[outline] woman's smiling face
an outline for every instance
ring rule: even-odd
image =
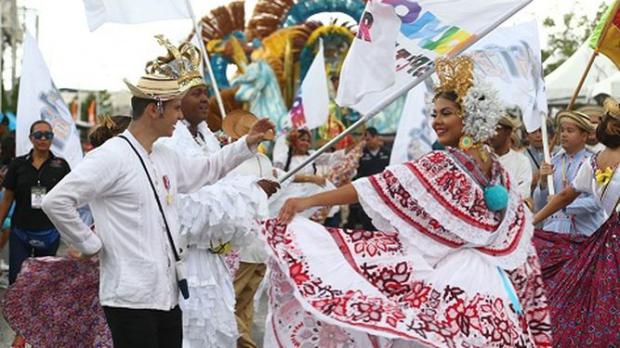
[[[461,108],[457,103],[440,95],[434,100],[434,109],[432,113],[433,121],[432,126],[437,135],[439,143],[445,146],[457,147],[460,139],[463,134],[463,124],[461,116]]]

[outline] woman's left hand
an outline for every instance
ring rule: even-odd
[[[278,217],[281,223],[287,224],[291,222],[295,215],[299,212],[301,212],[309,208],[310,206],[308,203],[306,198],[291,198],[286,201],[281,209]]]

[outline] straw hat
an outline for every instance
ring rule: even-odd
[[[518,117],[514,116],[510,114],[506,113],[499,119],[498,124],[509,128],[513,130],[517,129],[521,127],[521,123]]]
[[[598,119],[602,118],[605,112],[604,108],[597,105],[588,105],[582,107],[576,110],[578,111],[585,114],[590,117],[591,120],[593,117]]]
[[[251,128],[259,119],[253,114],[249,112],[244,110],[238,109],[239,110],[234,110],[226,114],[228,115],[223,119],[222,127],[223,131],[229,136],[234,139],[238,139],[242,137],[248,133]],[[273,140],[274,136],[272,132],[270,132],[265,135],[265,140]]]
[[[136,85],[133,84],[126,79],[123,80],[129,89],[132,95],[135,97],[152,100],[166,101],[182,97],[184,93],[181,89],[176,79],[162,75],[156,75],[146,74],[141,77]]]
[[[589,116],[583,113],[578,111],[570,111],[566,110],[561,112],[557,116],[557,120],[558,124],[564,122],[568,122],[572,123],[576,125],[581,129],[587,132],[592,132],[595,128],[591,122]]]

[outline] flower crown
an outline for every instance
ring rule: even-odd
[[[438,58],[435,63],[437,74],[439,78],[439,84],[434,88],[435,96],[447,92],[454,92],[457,96],[457,102],[461,108],[464,127],[463,132],[473,138],[475,142],[482,143],[495,135],[497,124],[503,114],[505,109],[498,95],[498,91],[485,81],[475,76],[474,71],[474,60],[468,56],[460,56],[453,58]]]

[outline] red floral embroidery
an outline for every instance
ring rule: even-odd
[[[403,301],[404,301],[410,306],[414,308],[419,308],[425,303],[429,300],[428,296],[432,288],[426,285],[422,282],[418,281],[419,282],[414,282],[411,286],[411,291],[407,295],[403,297]]]
[[[446,346],[468,346],[472,342],[484,342],[490,347],[533,347],[535,343],[530,340],[531,320],[536,320],[534,315],[538,309],[542,316],[548,316],[544,302],[525,305],[529,303],[527,299],[522,300],[527,315],[514,321],[516,314],[511,306],[507,306],[500,298],[479,294],[469,294],[459,287],[447,286],[440,292],[431,284],[414,278],[412,265],[406,262],[399,262],[393,265],[380,263],[379,259],[359,264],[358,261],[373,258],[369,255],[353,257],[349,262],[355,262],[362,275],[387,297],[382,297],[366,294],[358,290],[350,289],[344,292],[333,288],[309,272],[301,254],[287,236],[292,232],[277,224],[266,225],[271,228],[268,233],[285,235],[272,240],[281,241],[270,245],[278,255],[278,260],[287,265],[292,279],[307,303],[321,313],[346,324],[390,333],[406,339],[415,339],[424,342],[440,342]],[[332,230],[331,234],[338,233],[349,243],[370,238],[371,234],[358,233],[352,238],[352,231]],[[535,282],[531,277],[513,272],[512,276],[516,279],[515,284],[518,294],[525,293],[518,279],[524,279],[528,286]],[[536,342],[543,342],[549,337],[548,330],[542,329]],[[404,250],[394,250],[397,256]]]

